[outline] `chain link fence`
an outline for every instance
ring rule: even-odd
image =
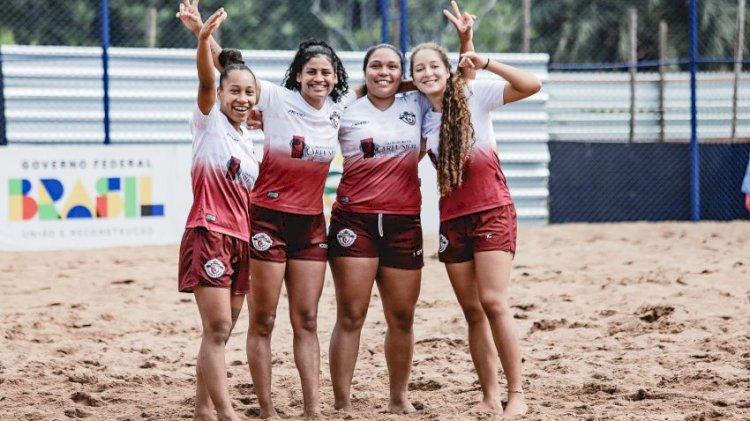
[[[624,144],[633,143],[681,145],[688,149],[691,136],[690,37],[690,0],[460,0],[461,9],[477,15],[474,43],[479,52],[549,54],[549,79],[544,82],[543,95],[547,95],[548,131],[551,142]],[[90,87],[102,85],[101,53],[95,52],[102,44],[102,10],[108,10],[109,43],[114,61],[128,56],[128,49],[138,49],[144,67],[130,64],[116,69],[114,114],[123,142],[147,142],[150,124],[164,124],[154,120],[150,110],[128,105],[131,97],[123,91],[156,91],[164,82],[148,77],[154,68],[171,66],[169,61],[160,62],[171,49],[194,49],[196,40],[175,17],[179,0],[14,0],[4,5],[0,20],[0,91],[0,144],[7,139],[3,131],[28,134],[26,143],[97,142],[98,136],[83,139],[79,133],[105,130],[102,91]],[[222,45],[247,50],[293,50],[301,40],[311,37],[326,39],[341,51],[361,51],[384,40],[407,50],[420,42],[435,41],[455,51],[457,43],[453,28],[443,16],[442,9],[451,7],[448,1],[420,0],[278,0],[271,2],[235,0],[202,0],[200,7],[204,17],[223,6],[230,15],[217,34]],[[743,19],[748,7],[743,0],[704,0],[697,3],[697,116],[698,141],[713,145],[701,151],[701,159],[725,165],[717,170],[703,167],[699,174],[700,189],[687,188],[693,198],[740,197],[735,172],[747,163],[747,151],[740,150],[750,139],[750,76],[744,71],[749,63],[744,40],[750,35]],[[192,95],[193,69],[173,68],[175,85],[166,102]],[[66,55],[54,50],[35,50],[34,54],[13,54],[15,46],[65,46]],[[581,179],[590,181],[611,173],[611,166],[603,160]],[[640,194],[647,196],[673,195],[676,201],[683,200],[684,186],[669,193],[647,186]],[[693,154],[680,152],[671,156],[690,168]],[[182,114],[176,110],[170,120],[176,129],[182,122]],[[725,154],[720,145],[736,148],[735,153]],[[615,196],[620,193],[603,190],[596,194]],[[550,201],[555,201],[553,186],[550,182]],[[667,182],[651,179],[652,187]],[[578,205],[579,214],[590,206]],[[735,206],[733,216],[744,210]],[[665,176],[682,172],[666,171]]]

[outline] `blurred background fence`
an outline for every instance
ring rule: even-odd
[[[484,53],[527,53],[514,62],[532,69],[544,79],[544,88],[531,105],[497,115],[496,132],[500,155],[535,157],[532,167],[519,169],[519,174],[532,174],[535,206],[527,215],[534,221],[620,220],[629,218],[592,214],[591,195],[615,198],[624,194],[623,203],[632,205],[667,196],[673,200],[653,204],[662,211],[639,213],[637,219],[685,219],[685,202],[691,219],[699,219],[707,197],[728,199],[717,206],[729,209],[716,219],[744,217],[737,173],[748,162],[746,144],[750,138],[750,76],[746,71],[745,0],[463,0],[460,6],[478,16],[474,41],[477,50]],[[0,144],[43,143],[189,143],[184,123],[185,107],[194,97],[193,37],[175,18],[178,0],[14,0],[4,5],[0,20],[0,90]],[[245,50],[261,78],[275,80],[299,41],[312,36],[328,40],[341,51],[361,51],[384,40],[406,50],[423,41],[436,41],[455,51],[457,44],[453,29],[441,13],[450,3],[430,0],[277,0],[270,2],[235,0],[202,0],[203,16],[222,6],[230,15],[217,34],[221,44]],[[680,152],[656,152],[632,147],[625,152],[637,160],[659,156],[664,160],[650,164],[666,170],[646,179],[637,167],[616,167],[603,158],[580,166],[579,153],[598,156],[588,144],[626,145],[633,143],[671,146]],[[359,76],[361,53],[352,53],[345,63],[354,80]],[[529,178],[508,179],[515,195],[523,197]],[[732,154],[721,148],[697,151],[696,142],[730,145]],[[700,158],[709,163],[712,152],[721,168],[700,170]],[[666,178],[680,175],[683,185],[665,191]],[[605,182],[613,175],[625,177],[622,185],[607,187]],[[691,43],[691,7],[695,7],[695,37]],[[697,96],[691,96],[693,79]],[[643,182],[637,190],[626,188]]]

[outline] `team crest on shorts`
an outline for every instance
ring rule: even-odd
[[[272,244],[271,238],[265,233],[257,233],[252,238],[252,244],[255,249],[259,251],[265,251],[269,249]]]
[[[443,235],[441,233],[439,241],[439,253],[443,253],[446,250],[449,243],[448,239]]]
[[[221,277],[225,272],[225,267],[223,263],[215,258],[210,260],[204,264],[204,269],[207,275],[211,278],[216,279]]]
[[[342,247],[349,247],[353,244],[357,237],[356,233],[355,233],[349,229],[341,229],[336,236],[339,243]]]

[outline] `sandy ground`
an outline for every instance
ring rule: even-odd
[[[525,390],[530,409],[527,419],[666,419],[673,420],[750,419],[750,221],[726,223],[646,223],[521,227],[513,277],[511,302],[524,356]],[[80,252],[0,253],[0,420],[62,420],[79,417],[97,420],[166,420],[191,418],[194,399],[194,364],[200,340],[198,312],[191,295],[176,293],[177,245]],[[416,344],[410,396],[419,412],[407,417],[386,414],[388,394],[386,367],[382,351],[385,326],[379,300],[374,298],[364,331],[353,391],[356,414],[346,419],[387,420],[441,420],[468,419],[464,413],[478,401],[480,393],[468,352],[465,325],[442,266],[435,258],[436,238],[428,238],[422,291],[415,323]],[[291,353],[291,334],[285,304],[282,300],[273,341],[275,402],[286,419],[301,414],[301,392]],[[231,393],[237,411],[251,418],[257,415],[257,404],[243,349],[248,313],[244,310],[226,351]],[[320,327],[323,413],[333,419],[342,417],[333,411],[327,349],[335,314],[333,287],[329,275],[320,305]]]

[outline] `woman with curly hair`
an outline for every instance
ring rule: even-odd
[[[300,43],[281,86],[260,79],[256,92],[258,100],[255,109],[261,111],[264,136],[264,151],[257,180],[253,190],[250,217],[250,269],[252,285],[248,300],[250,311],[250,322],[247,340],[247,355],[262,418],[278,418],[271,396],[271,371],[272,363],[271,340],[282,284],[286,284],[293,335],[294,359],[301,379],[304,404],[303,418],[319,417],[320,351],[317,326],[318,304],[323,288],[327,257],[326,231],[322,200],[324,186],[338,142],[339,121],[346,104],[355,98],[348,93],[347,75],[339,57],[331,46],[321,40],[308,40]],[[183,0],[181,7],[181,20],[192,32],[199,32],[202,25],[197,8],[197,0],[192,4],[187,0]],[[210,47],[217,58],[221,48],[212,38]]]
[[[437,170],[440,196],[440,235],[439,260],[444,262],[454,291],[468,323],[470,352],[482,387],[483,399],[476,409],[481,412],[502,413],[507,417],[525,414],[528,409],[523,396],[520,348],[508,303],[508,287],[512,262],[516,245],[516,212],[498,157],[490,113],[502,105],[520,100],[538,92],[541,86],[538,79],[530,73],[481,56],[472,51],[462,54],[460,66],[464,68],[486,70],[504,79],[467,81],[459,72],[453,72],[445,50],[436,44],[426,43],[414,47],[411,56],[411,72],[415,87],[431,101],[432,109],[423,119],[423,135],[426,139],[426,150]],[[498,398],[497,359],[498,355],[508,382],[508,399],[504,412]]]

